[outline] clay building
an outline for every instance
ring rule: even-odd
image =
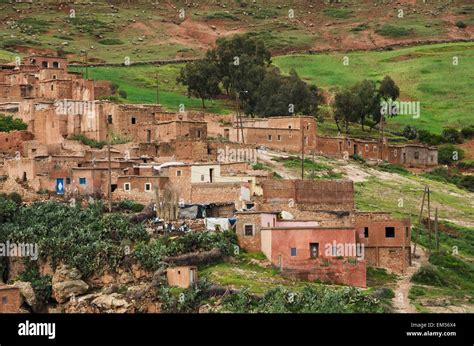
[[[357,155],[365,160],[384,161],[394,164],[398,164],[408,167],[430,167],[437,166],[438,162],[438,155],[436,147],[431,147],[419,144],[411,144],[393,145],[385,143],[382,146],[380,141],[358,139],[346,137],[317,137],[316,142],[316,153],[318,154],[347,159],[353,155]]]
[[[24,145],[25,141],[29,141],[33,139],[33,134],[27,131],[13,131],[9,132],[0,132],[0,153],[13,155],[17,152],[24,155]]]
[[[356,241],[356,230],[352,227],[321,227],[317,221],[278,220],[276,215],[262,214],[261,243],[261,250],[272,263],[281,270],[283,275],[293,276],[311,281],[318,280],[333,283],[362,287],[366,287],[366,264],[363,258],[363,252],[358,249]]]
[[[222,136],[233,142],[236,142],[266,147],[273,149],[291,152],[301,152],[302,146],[304,146],[306,152],[310,152],[314,150],[316,146],[316,131],[317,127],[315,119],[309,116],[303,116],[293,117],[284,116],[280,117],[273,117],[253,119],[242,119],[242,128],[238,126],[236,121],[232,127],[222,127]],[[242,131],[243,133],[243,141],[242,138]]]
[[[238,211],[234,214],[237,220],[235,229],[238,239],[239,246],[245,250],[254,252],[261,251],[261,230],[264,220],[267,215],[278,215],[280,212],[269,212],[248,210],[246,211]],[[265,223],[265,226],[269,227],[273,225],[271,224]]]
[[[358,238],[358,242],[364,245],[365,251],[365,258],[369,266],[380,267],[385,268],[393,272],[404,273],[411,264],[411,253],[410,249],[411,239],[411,224],[409,219],[393,219],[389,213],[385,212],[357,212],[355,218],[356,222],[355,226],[357,231]]]
[[[21,305],[20,291],[18,287],[11,286],[0,283],[0,313],[18,313]]]
[[[167,276],[168,286],[174,286],[184,288],[188,288],[194,285],[198,280],[197,271],[197,267],[193,266],[180,266],[178,267],[171,267],[167,269]]]

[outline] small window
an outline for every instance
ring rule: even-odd
[[[406,230],[405,237],[408,238],[409,236],[409,227],[406,227],[405,232]]]
[[[375,144],[373,147],[373,152],[376,152],[377,151],[377,147]]]
[[[197,138],[201,138],[201,130],[197,130]]]
[[[364,237],[367,238],[369,237],[369,229],[368,227],[364,227]]]
[[[419,158],[419,152],[414,152],[414,157],[417,161]]]
[[[292,129],[292,125],[288,125],[288,128],[291,129]]]
[[[82,185],[86,185],[87,181],[87,179],[85,178],[79,178],[79,184]]]
[[[290,251],[290,256],[293,257],[297,256],[297,249],[295,248],[291,248]]]
[[[71,182],[71,178],[70,177],[66,177],[66,183],[68,186]]]
[[[47,61],[43,61],[42,63],[42,67],[44,68],[48,68],[48,62]]]
[[[365,146],[365,151],[368,152],[369,152],[369,146],[367,143]]]
[[[309,130],[310,129],[310,125],[308,123],[306,126],[306,130]]]
[[[176,176],[181,176],[182,175],[182,171],[181,170],[177,170],[176,172]]]
[[[133,117],[131,119],[131,124],[136,124],[137,122],[136,123],[136,119],[137,118]]]
[[[54,63],[53,61],[53,67],[55,68],[59,68],[60,64],[59,66],[59,62],[55,61]]]
[[[51,91],[54,91],[54,85],[51,85]]]
[[[151,183],[145,183],[145,190],[146,192],[150,192],[152,190],[152,186]]]
[[[55,75],[53,75],[53,80],[56,80],[57,78],[57,76]]]
[[[277,138],[278,141],[281,141],[281,135],[278,135]]]
[[[394,238],[395,236],[395,228],[393,227],[385,227],[385,232],[386,238]]]
[[[393,153],[394,157],[397,157],[397,149],[394,149]]]
[[[272,141],[272,135],[268,135],[268,141]]]
[[[2,299],[2,304],[5,305],[8,303],[8,297],[7,296],[3,296]]]
[[[124,183],[124,191],[130,191],[131,189],[131,184],[129,183]]]
[[[245,225],[244,228],[244,235],[247,236],[253,236],[254,234],[254,226],[252,225]]]
[[[201,181],[204,181],[205,180],[205,176],[203,175],[201,175]]]

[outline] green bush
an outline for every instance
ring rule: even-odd
[[[425,144],[432,145],[437,145],[442,144],[444,140],[442,136],[437,134],[432,133],[426,130],[420,129],[418,132],[418,137],[419,141]]]
[[[122,211],[140,212],[144,209],[144,205],[131,200],[121,200],[118,202],[114,202],[113,205],[113,210]]]
[[[457,185],[462,188],[467,190],[471,192],[474,192],[474,176],[470,175],[466,175],[461,178]]]
[[[454,145],[450,144],[445,144],[447,145],[440,146],[438,149],[438,162],[441,164],[445,164],[450,165],[454,162],[458,162],[464,158],[465,154],[464,150]]]
[[[469,139],[474,138],[474,125],[471,125],[466,127],[461,130],[461,133],[464,138]]]
[[[406,138],[411,140],[416,139],[418,135],[418,131],[416,127],[415,126],[407,125],[404,129],[402,133],[402,135]]]
[[[282,287],[278,287],[267,291],[262,298],[257,297],[244,290],[238,293],[224,296],[222,300],[222,305],[220,311],[225,312],[248,313],[320,313],[365,313],[384,312],[384,309],[380,301],[373,296],[364,294],[361,290],[353,287],[335,288],[305,286],[301,291],[294,292]]]
[[[324,9],[323,12],[325,15],[333,18],[337,18],[342,19],[349,18],[352,14],[352,10],[346,9],[340,8],[342,9],[336,8],[327,8],[329,9]]]
[[[474,160],[466,160],[458,163],[457,166],[460,169],[474,169]]]
[[[52,279],[50,275],[41,276],[38,269],[32,262],[28,262],[26,266],[26,270],[18,275],[18,280],[26,282],[30,282],[34,291],[37,300],[39,304],[46,305],[51,297],[52,291]]]
[[[410,175],[410,173],[407,169],[400,165],[396,164],[383,163],[385,164],[381,164],[378,166],[380,170],[387,172],[400,174],[401,175]]]
[[[463,142],[462,133],[455,129],[450,128],[448,129],[444,129],[442,132],[442,136],[445,143],[458,144],[462,143]]]
[[[442,287],[446,285],[446,281],[444,279],[442,275],[436,267],[430,264],[428,264],[421,267],[412,277],[411,281],[420,284],[424,284],[426,285]]]
[[[459,28],[466,28],[467,26],[464,22],[459,20],[460,21],[458,21],[454,24]]]
[[[392,37],[399,37],[408,36],[412,34],[414,32],[413,29],[408,29],[403,27],[391,25],[392,24],[385,24],[380,28],[375,30],[376,33],[383,36]]]
[[[2,114],[0,114],[0,132],[8,132],[16,130],[26,130],[27,128],[27,124],[26,124],[20,119],[14,118],[11,116],[6,116]]]
[[[22,197],[19,193],[15,192],[10,192],[12,193],[8,194],[7,198],[12,201],[18,206],[20,206],[22,203],[23,202]]]
[[[118,92],[120,97],[124,99],[128,98],[127,97],[127,92],[124,90],[119,90],[119,92]]]
[[[99,40],[98,43],[104,45],[121,45],[125,43],[122,40],[114,38],[107,38],[105,39]]]
[[[50,258],[54,267],[61,262],[72,267],[76,267],[86,277],[93,273],[100,273],[106,269],[114,270],[121,262],[125,255],[125,243],[148,241],[149,237],[143,226],[130,223],[127,216],[116,214],[103,214],[103,203],[95,203],[84,209],[79,206],[73,207],[53,202],[36,203],[16,209],[13,216],[8,214],[6,222],[0,223],[0,243],[8,240],[19,243],[37,243],[40,250],[39,259]],[[11,201],[9,209],[18,208]],[[0,214],[5,212],[2,206]]]

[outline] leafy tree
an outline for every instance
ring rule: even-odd
[[[310,86],[300,79],[296,72],[292,69],[288,76],[282,76],[277,68],[273,69],[268,69],[263,80],[260,85],[256,93],[256,97],[258,101],[255,108],[255,113],[265,116],[303,114],[315,115],[318,110],[318,105],[322,102],[322,97],[316,86]]]
[[[26,130],[28,125],[24,123],[21,119],[13,118],[12,116],[8,116],[1,114],[0,115],[0,132],[8,132],[16,130]]]
[[[177,82],[187,86],[188,97],[194,96],[201,98],[203,108],[205,108],[205,100],[214,98],[216,96],[220,93],[219,84],[219,74],[217,65],[213,61],[207,60],[199,60],[187,63],[177,78]]]
[[[395,101],[399,97],[400,93],[400,89],[399,88],[390,76],[385,76],[383,80],[380,83],[378,91],[377,100],[378,107],[374,107],[371,116],[373,122],[370,127],[372,129],[376,126],[385,118],[381,111],[380,103],[383,101],[387,103],[391,100],[391,101]],[[392,117],[397,116],[397,114],[391,114],[388,116]]]
[[[332,105],[334,112],[334,117],[338,130],[341,131],[341,122],[343,125],[347,134],[349,131],[349,123],[356,122],[360,119],[358,111],[360,99],[353,91],[351,88],[345,88],[336,92]]]
[[[216,62],[220,79],[227,94],[230,95],[232,91],[249,90],[244,88],[247,82],[244,78],[252,76],[249,70],[256,66],[268,66],[271,62],[271,55],[269,51],[262,40],[258,39],[250,34],[243,35],[235,35],[230,38],[221,38],[216,41],[216,48],[209,50],[206,54],[206,59]]]

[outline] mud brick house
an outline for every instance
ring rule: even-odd
[[[18,313],[21,305],[20,293],[20,289],[17,287],[6,285],[0,283],[0,313]]]
[[[167,280],[169,286],[175,286],[183,288],[188,288],[197,282],[198,278],[197,273],[197,267],[193,266],[180,266],[178,267],[172,267],[167,269]]]
[[[239,246],[249,251],[261,251],[261,232],[262,224],[268,227],[275,226],[273,223],[268,224],[268,216],[276,215],[280,212],[274,212],[256,211],[249,210],[245,211],[238,211],[234,213],[237,220],[235,229],[238,239]]]
[[[358,242],[364,245],[365,253],[365,258],[369,266],[380,267],[385,268],[393,272],[404,273],[411,264],[411,253],[410,249],[411,237],[411,224],[409,219],[398,220],[391,217],[390,213],[378,212],[356,212],[356,222],[355,226],[357,231]]]
[[[284,275],[294,276],[312,281],[316,280],[361,287],[366,287],[366,264],[362,257],[363,253],[357,249],[357,240],[355,227],[321,227],[317,221],[278,220],[275,214],[262,214],[261,241],[261,250],[274,266],[278,267]]]
[[[186,139],[176,139],[168,142],[154,143],[139,143],[139,156],[146,156],[156,158],[168,158],[171,162],[171,157],[179,161],[188,162],[198,162],[217,161],[212,159],[208,153],[208,142],[204,140]]]
[[[385,143],[382,146],[380,141],[358,139],[346,137],[317,137],[316,144],[316,153],[335,157],[348,159],[351,155],[357,155],[366,160],[381,160],[386,161],[392,164],[399,164],[408,167],[430,167],[437,166],[438,162],[438,153],[436,147],[430,147],[419,144],[414,144],[392,145]]]
[[[233,142],[241,142],[266,147],[273,149],[291,152],[301,152],[303,144],[306,152],[310,152],[316,148],[316,131],[317,127],[315,119],[309,116],[289,117],[285,115],[280,117],[273,117],[254,119],[243,119],[243,142],[242,139],[241,128],[237,126],[237,121],[232,126],[222,128],[222,135],[226,138]]]
[[[33,139],[33,134],[27,131],[13,131],[9,132],[0,132],[0,153],[7,154],[14,154],[17,152],[24,155],[24,142],[29,141]]]
[[[269,179],[262,182],[263,195],[261,199],[257,198],[254,199],[259,210],[265,211],[282,210],[290,212],[295,218],[303,220],[319,220],[322,226],[352,226],[354,223],[354,189],[353,182],[349,180],[327,180],[313,181],[291,180],[273,180]]]

